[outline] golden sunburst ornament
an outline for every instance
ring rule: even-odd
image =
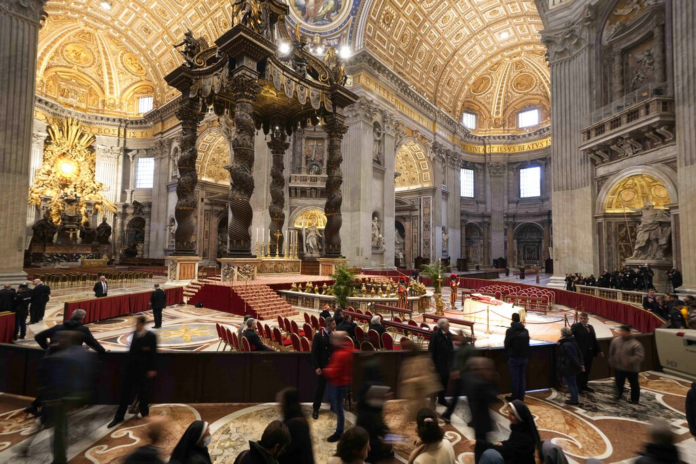
[[[105,198],[102,193],[105,187],[102,183],[95,181],[96,155],[91,147],[95,139],[94,136],[84,131],[80,122],[74,119],[69,118],[48,128],[50,143],[45,146],[43,162],[34,179],[34,185],[30,188],[29,203],[38,207],[41,205],[41,197],[51,197],[50,210],[54,224],[61,224],[61,213],[66,206],[60,197],[64,195],[78,199],[83,223],[89,220],[85,211],[86,201],[93,201],[95,210],[103,214],[107,211],[116,212],[116,206]]]
[[[199,337],[212,336],[216,335],[212,332],[212,327],[208,326],[204,326],[192,328],[186,325],[182,325],[177,329],[161,330],[158,332],[160,341],[168,341],[180,338],[187,343],[191,342],[193,337]]]

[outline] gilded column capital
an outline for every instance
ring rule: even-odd
[[[541,38],[542,42],[547,48],[547,56],[550,65],[566,60],[574,56],[584,49],[589,43],[590,27],[594,19],[593,9],[586,8],[582,17],[575,21],[567,22],[562,28],[541,31]]]
[[[0,11],[4,11],[8,14],[34,23],[38,26],[40,22],[47,14],[44,9],[47,0],[3,0],[0,3]]]

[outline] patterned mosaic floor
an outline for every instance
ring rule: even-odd
[[[564,395],[555,390],[547,390],[531,393],[527,401],[536,419],[543,440],[552,440],[564,449],[571,463],[583,463],[587,458],[596,457],[607,463],[630,463],[647,439],[646,426],[652,418],[661,417],[671,424],[676,435],[683,462],[696,462],[696,441],[689,435],[684,413],[684,401],[689,383],[656,373],[641,374],[643,394],[641,406],[613,402],[610,380],[593,383],[598,392],[582,399],[587,406],[583,409],[563,405]],[[275,404],[163,404],[152,406],[151,415],[166,416],[164,438],[159,446],[162,455],[167,457],[191,420],[200,419],[210,422],[213,434],[210,451],[216,464],[232,463],[239,452],[247,446],[248,440],[258,440],[264,427],[279,414]],[[145,440],[144,421],[133,416],[115,429],[107,429],[106,424],[112,419],[115,406],[92,406],[71,413],[69,435],[69,463],[116,463]],[[0,394],[0,462],[35,464],[50,462],[50,431],[33,432],[34,423],[22,411],[30,399]],[[463,442],[473,436],[473,431],[465,425],[470,416],[466,402],[461,401],[450,425],[440,424],[445,428],[446,436],[454,445],[458,464],[473,464],[473,455]],[[406,444],[396,447],[396,458],[383,463],[405,462],[414,439],[414,423],[405,422],[403,416],[404,402],[391,400],[385,409],[386,420],[393,433],[404,435]],[[334,430],[336,417],[325,409],[316,422],[310,419],[315,453],[318,463],[325,463],[336,448],[325,440]],[[495,430],[488,436],[491,441],[503,440],[509,433],[509,423],[502,413],[504,403],[501,398],[491,411],[495,421]],[[354,415],[346,413],[349,424],[354,422]],[[29,442],[28,456],[23,455]]]

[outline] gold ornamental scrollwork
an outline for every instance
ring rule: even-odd
[[[45,148],[43,162],[34,179],[34,183],[29,192],[29,203],[37,207],[41,207],[41,197],[50,197],[49,211],[55,225],[61,224],[61,214],[66,206],[63,199],[69,197],[77,200],[76,204],[82,216],[82,223],[87,222],[86,202],[94,202],[94,208],[98,213],[116,212],[116,206],[102,195],[105,185],[95,180],[96,155],[92,148],[95,137],[84,131],[80,122],[74,119],[67,119],[48,127],[49,143]]]

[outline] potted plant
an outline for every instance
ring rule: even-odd
[[[438,259],[434,264],[426,265],[421,266],[421,276],[432,280],[432,284],[435,290],[435,294],[441,294],[441,283],[442,275],[448,273],[451,266],[443,266]]]
[[[345,309],[347,306],[347,298],[352,296],[353,288],[353,283],[355,279],[355,271],[343,266],[339,266],[331,276],[334,281],[332,288],[337,300],[338,306]]]

